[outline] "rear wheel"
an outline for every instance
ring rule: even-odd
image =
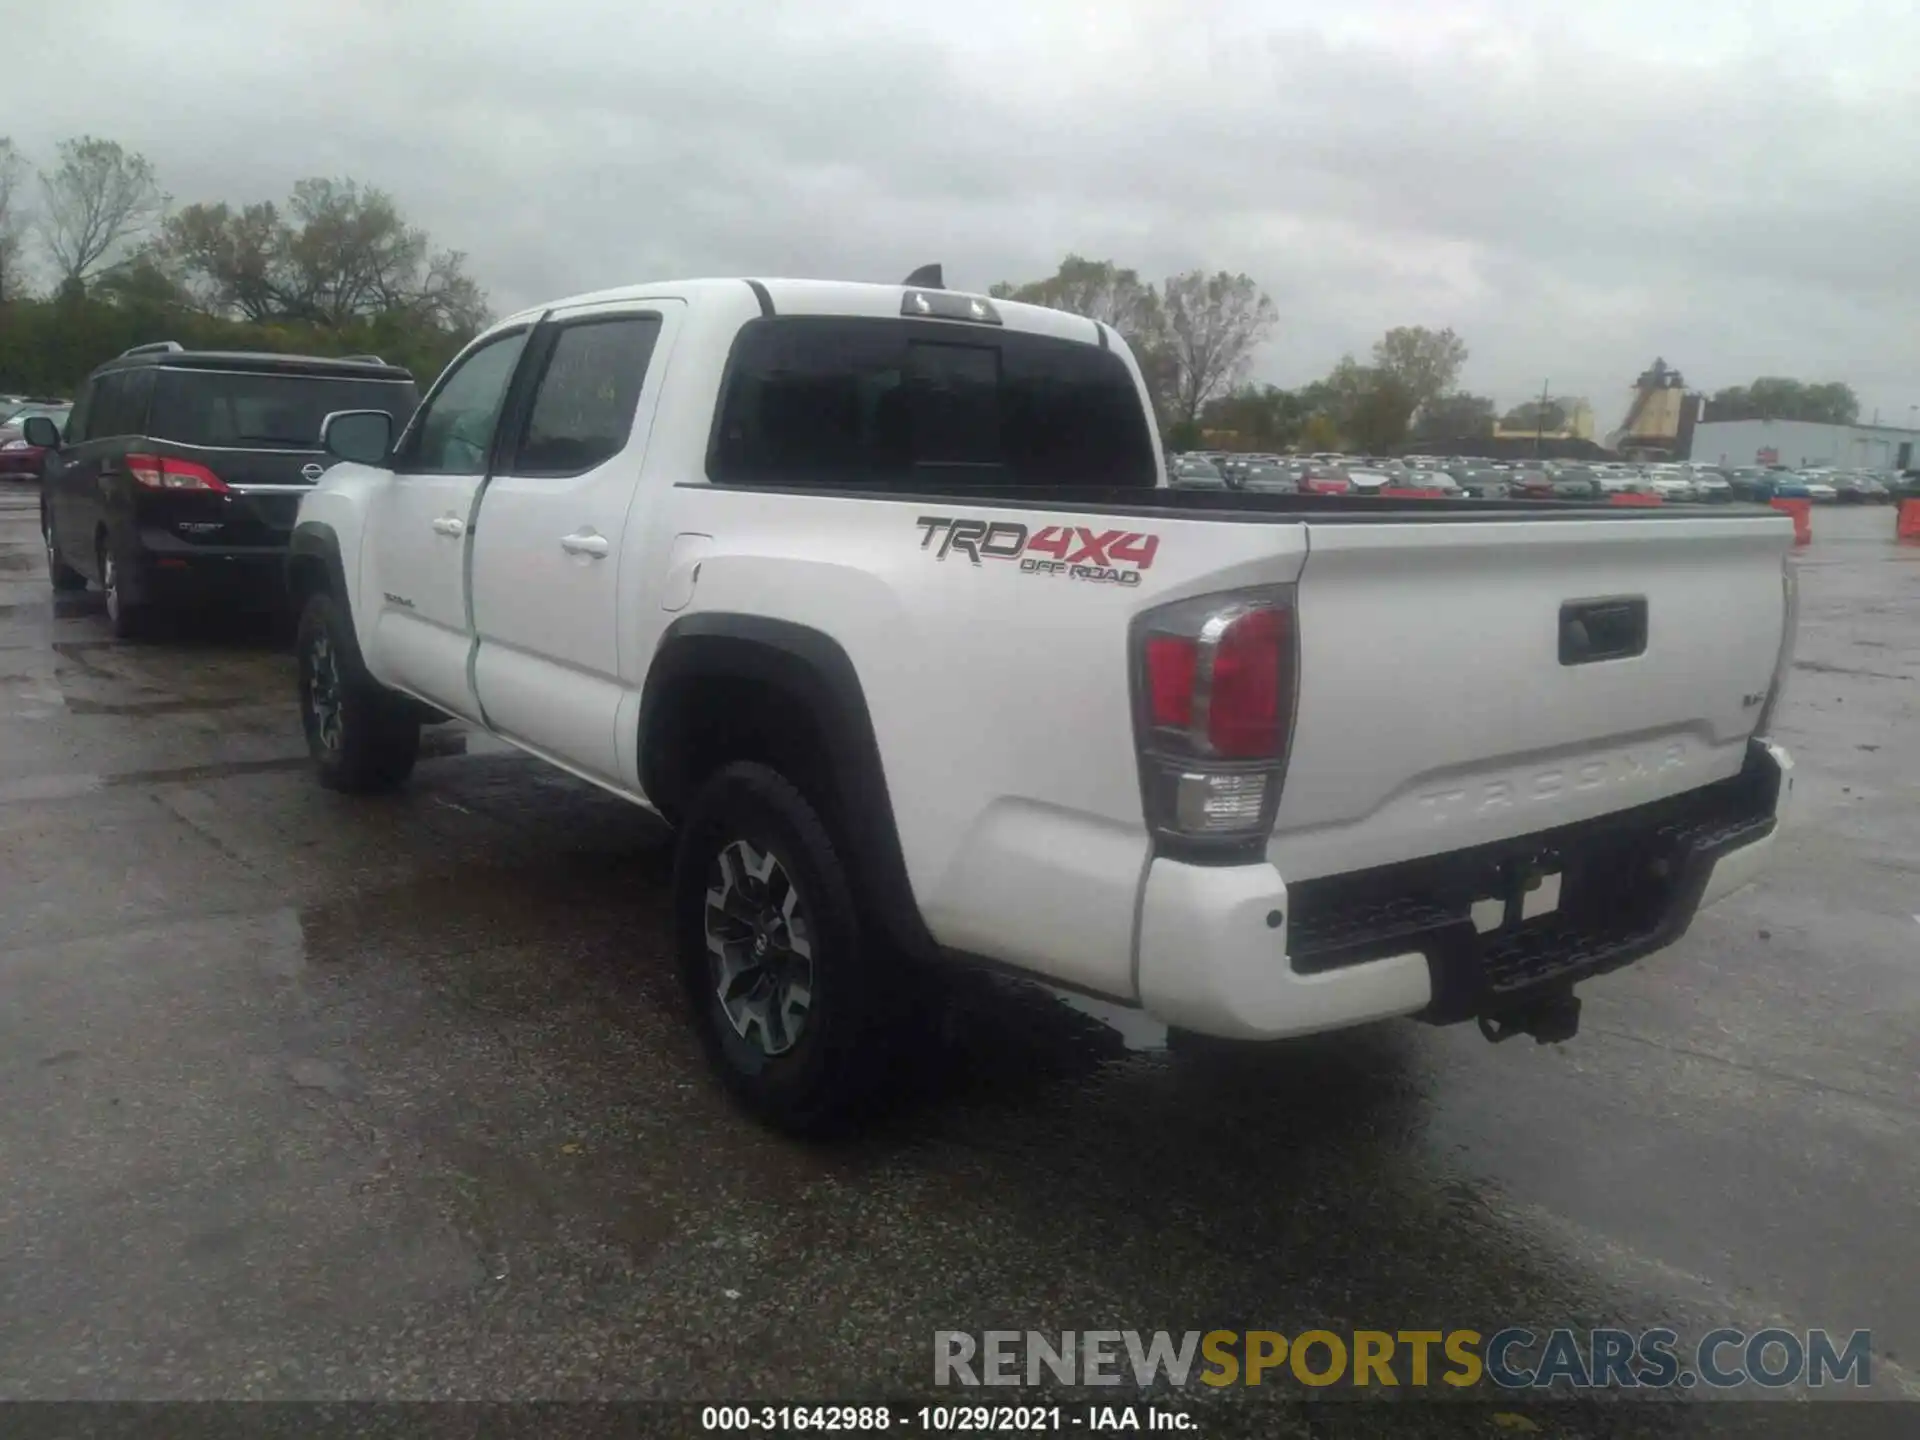
[[[331,596],[320,594],[309,597],[301,614],[296,639],[301,717],[310,753],[323,786],[346,793],[376,793],[397,788],[409,777],[418,755],[421,727],[410,702],[379,685],[366,671],[345,618]]]
[[[85,577],[62,560],[51,514],[43,511],[42,520],[43,537],[49,578],[52,588],[59,592],[71,592],[85,589],[86,583]]]
[[[123,589],[124,576],[107,537],[103,534],[99,540],[98,561],[106,613],[113,635],[120,639],[135,639],[145,632],[148,615],[147,607],[128,600]]]
[[[876,1098],[886,974],[854,904],[849,877],[820,815],[798,789],[769,766],[738,762],[719,771],[693,800],[678,840],[674,881],[676,931],[682,979],[706,1053],[731,1092],[761,1120],[790,1133],[814,1136],[840,1129],[866,1113]]]

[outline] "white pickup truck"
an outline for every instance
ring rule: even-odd
[[[1083,317],[925,286],[721,279],[638,286],[560,301],[497,323],[454,360],[399,435],[379,411],[329,415],[323,439],[337,462],[302,502],[290,553],[303,725],[323,783],[352,792],[397,786],[412,769],[422,722],[452,715],[664,817],[678,829],[674,900],[681,965],[706,1046],[733,1090],[767,1120],[805,1132],[857,1115],[909,980],[935,961],[985,962],[1142,1009],[1186,1033],[1243,1040],[1282,1038],[1405,1014],[1558,1041],[1578,1024],[1572,984],[1669,945],[1701,906],[1756,875],[1792,784],[1789,757],[1765,738],[1790,657],[1795,605],[1787,518],[1687,509],[1244,494],[1169,488],[1138,366],[1117,333]]]

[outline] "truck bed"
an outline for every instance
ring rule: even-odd
[[[1658,506],[1618,506],[1566,500],[1475,500],[1392,498],[1367,495],[1313,495],[1204,490],[1175,487],[979,486],[929,484],[921,489],[879,484],[871,488],[841,488],[753,486],[729,489],[813,497],[972,506],[995,505],[1031,510],[1151,515],[1182,514],[1198,519],[1260,523],[1403,523],[1414,520],[1442,523],[1542,520],[1601,520],[1656,524],[1687,519],[1746,519],[1781,526],[1783,517],[1771,511],[1681,503]],[[685,482],[689,488],[712,489],[701,482]]]

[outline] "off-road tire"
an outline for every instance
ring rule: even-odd
[[[703,1047],[729,1091],[758,1119],[786,1133],[815,1138],[843,1131],[872,1113],[879,1099],[892,995],[889,966],[873,931],[862,922],[846,867],[818,810],[794,784],[766,765],[741,762],[722,767],[698,791],[679,830],[672,884],[681,979]],[[723,852],[738,860],[737,841],[778,867],[773,873],[799,896],[797,912],[805,916],[808,1006],[784,1053],[768,1053],[769,1034],[763,1024],[758,1041],[739,1028],[721,997],[719,967],[709,948],[710,891],[719,876]],[[714,906],[716,925],[726,920],[722,907]]]
[[[411,774],[419,753],[420,724],[411,702],[380,685],[367,673],[347,620],[333,596],[323,593],[310,596],[301,612],[295,640],[302,725],[321,785],[351,795],[379,793],[399,788]]]

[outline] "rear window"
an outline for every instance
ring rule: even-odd
[[[786,317],[752,321],[736,339],[708,459],[708,475],[715,483],[829,488],[1015,486],[1153,487],[1157,482],[1156,443],[1131,374],[1117,355],[1088,344],[993,329],[919,320]]]
[[[149,419],[148,433],[156,438],[190,445],[318,450],[321,421],[329,412],[347,410],[383,410],[393,415],[397,432],[411,416],[419,397],[413,382],[336,376],[162,369]]]

